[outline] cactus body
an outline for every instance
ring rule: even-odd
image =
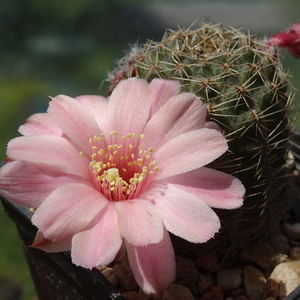
[[[231,28],[227,29],[218,24],[203,24],[198,30],[184,29],[176,31],[168,30],[160,43],[150,41],[145,45],[120,61],[120,69],[114,74],[125,78],[136,76],[150,81],[156,77],[179,80],[183,91],[195,93],[208,107],[208,119],[217,122],[225,133],[229,143],[229,151],[219,159],[211,166],[224,172],[232,174],[240,179],[245,186],[247,191],[243,208],[230,211],[217,211],[222,223],[221,231],[205,247],[211,246],[224,252],[231,246],[238,249],[263,238],[277,225],[288,205],[286,190],[288,180],[286,174],[286,157],[289,133],[288,114],[292,96],[287,94],[289,83],[275,48],[266,46],[263,41],[244,34],[239,30]]]

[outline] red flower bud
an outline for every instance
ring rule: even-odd
[[[299,58],[300,58],[300,22],[297,22],[292,26],[285,31],[282,32],[272,36],[269,40],[267,44],[270,46],[281,47],[287,48],[294,57]]]

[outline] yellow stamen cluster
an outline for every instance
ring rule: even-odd
[[[153,152],[153,149],[143,150],[141,145],[136,146],[136,141],[139,141],[145,137],[145,135],[141,134],[138,139],[134,133],[130,133],[118,139],[118,132],[113,130],[110,134],[110,141],[108,144],[105,135],[96,136],[89,140],[92,152],[91,157],[90,166],[95,185],[99,190],[108,200],[117,201],[136,198],[140,192],[149,184],[153,177],[154,173],[158,171],[155,160],[151,160]],[[84,156],[83,151],[79,155]]]

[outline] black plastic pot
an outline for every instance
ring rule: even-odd
[[[2,197],[1,198],[3,206],[6,213],[16,225],[22,244],[23,250],[26,257],[39,300],[101,300],[125,300],[118,290],[110,283],[98,269],[89,270],[73,265],[69,252],[53,253],[49,253],[36,249],[28,247],[33,242],[37,229],[31,222],[31,218],[32,214],[25,208],[9,201]]]
[[[296,289],[291,292],[288,296],[283,299],[284,300],[300,300],[300,287],[299,285]]]

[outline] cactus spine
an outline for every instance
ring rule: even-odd
[[[289,132],[288,113],[293,94],[288,91],[289,82],[281,64],[276,48],[267,46],[265,42],[232,28],[225,28],[219,24],[202,24],[199,29],[167,30],[161,42],[150,41],[141,48],[135,48],[119,62],[119,68],[111,77],[112,85],[122,78],[136,76],[150,81],[156,77],[179,80],[183,91],[195,93],[207,106],[209,119],[217,122],[224,131],[229,142],[229,151],[214,163],[212,167],[231,174],[241,179],[247,190],[244,206],[238,210],[228,211],[217,211],[221,219],[222,227],[221,232],[205,246],[225,251],[230,246],[238,249],[264,237],[277,225],[288,205],[286,190],[288,180],[286,174],[286,158]]]

